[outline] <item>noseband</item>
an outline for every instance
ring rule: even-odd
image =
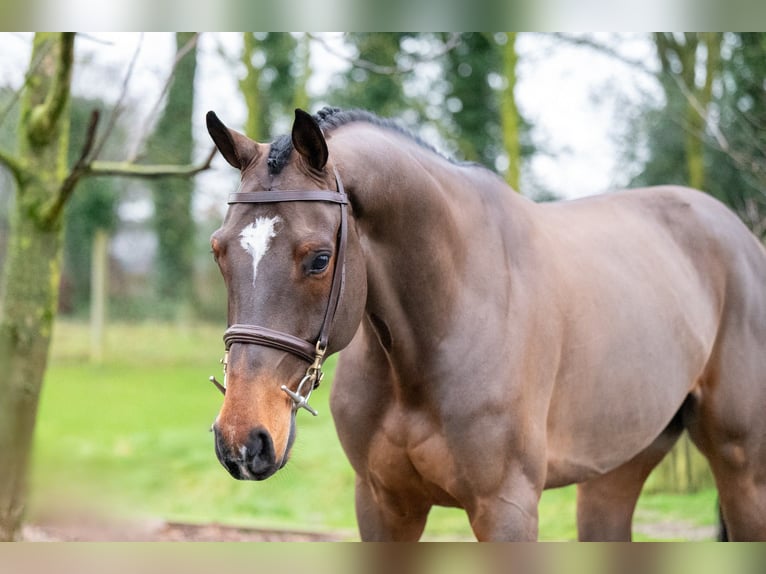
[[[323,376],[322,368],[328,346],[329,335],[345,279],[345,260],[347,237],[347,211],[348,199],[336,170],[335,175],[337,191],[329,190],[290,190],[249,192],[245,191],[238,191],[229,195],[228,203],[274,203],[306,201],[311,202],[326,202],[338,204],[342,213],[336,243],[335,261],[329,298],[320,331],[314,342],[265,327],[243,324],[234,324],[227,329],[223,336],[226,352],[222,361],[224,373],[224,384],[219,383],[212,375],[209,380],[224,394],[226,390],[226,375],[229,348],[235,343],[260,345],[291,353],[311,364],[294,392],[285,385],[280,387],[293,401],[293,412],[303,407],[315,416],[319,414],[307,403],[312,391],[317,388]]]

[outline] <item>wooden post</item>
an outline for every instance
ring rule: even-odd
[[[90,358],[92,363],[101,363],[103,359],[105,333],[108,281],[108,235],[105,229],[97,229],[94,235],[92,247],[90,318],[91,341]]]

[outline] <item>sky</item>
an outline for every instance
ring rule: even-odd
[[[602,192],[626,185],[635,167],[623,165],[613,138],[625,127],[622,111],[627,103],[660,96],[658,87],[651,77],[611,57],[538,33],[520,33],[517,42],[519,61],[516,97],[520,112],[532,126],[535,140],[554,153],[535,157],[523,167],[521,191],[544,188],[563,198],[575,198]],[[74,90],[81,94],[116,99],[121,91],[123,77],[137,46],[141,45],[129,91],[130,104],[137,111],[131,121],[139,133],[148,131],[174,52],[174,36],[169,33],[106,33],[81,36],[78,41]],[[197,156],[203,157],[211,147],[204,126],[204,113],[213,108],[229,127],[240,128],[245,121],[245,106],[239,94],[236,59],[241,40],[239,34],[211,33],[200,36],[194,123]],[[236,183],[236,173],[218,157],[212,170],[197,178],[196,209],[203,212],[225,207],[223,199]],[[20,86],[29,56],[31,35],[18,33],[0,33],[0,85]],[[334,49],[330,53],[317,43],[313,46],[312,65],[315,73],[308,90],[316,96],[322,93],[330,73],[344,68],[349,64],[334,53],[342,50],[341,34],[328,34],[325,41]],[[651,63],[653,59],[652,47],[646,34],[621,34],[619,50],[631,59]],[[602,43],[613,39],[610,34],[594,36]]]

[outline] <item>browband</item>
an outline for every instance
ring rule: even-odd
[[[283,385],[282,389],[294,400],[294,409],[305,408],[313,414],[317,414],[307,403],[311,390],[319,385],[322,375],[321,370],[328,344],[329,335],[345,280],[345,264],[348,223],[347,207],[349,202],[338,173],[334,171],[337,190],[320,190],[239,191],[229,194],[228,203],[273,203],[307,201],[328,202],[338,204],[341,210],[341,219],[336,242],[337,246],[331,288],[327,306],[320,331],[316,341],[312,342],[292,335],[260,326],[241,324],[233,324],[224,332],[224,342],[227,353],[232,344],[237,343],[261,345],[288,352],[311,364],[295,393]],[[225,378],[223,386],[211,377],[212,382],[225,394]],[[223,360],[225,373],[227,359]],[[308,389],[302,389],[308,383]]]

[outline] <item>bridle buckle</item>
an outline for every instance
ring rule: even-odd
[[[293,401],[293,413],[302,408],[308,411],[314,416],[318,416],[318,412],[309,405],[308,401],[314,389],[318,387],[324,375],[322,368],[327,348],[320,340],[316,344],[314,361],[308,368],[305,375],[301,380],[295,392],[291,391],[285,384],[280,387]],[[304,386],[308,387],[304,395]]]

